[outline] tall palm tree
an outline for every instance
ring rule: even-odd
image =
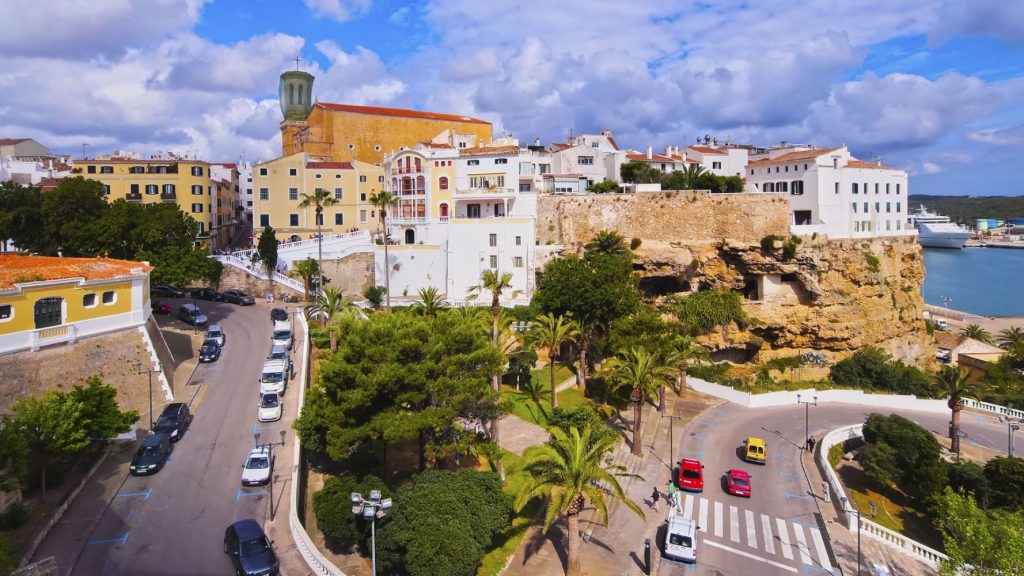
[[[334,319],[344,310],[350,309],[354,306],[354,302],[352,298],[346,295],[343,290],[331,285],[328,285],[323,288],[323,298],[317,300],[310,308],[312,314],[319,317],[321,327],[324,327],[330,321]],[[336,326],[332,326],[329,333],[330,339],[330,348],[333,353],[337,350],[337,337]]]
[[[310,288],[312,279],[319,271],[319,267],[317,261],[307,257],[306,259],[296,262],[289,273],[289,276],[303,280],[305,301],[307,304],[310,299]]]
[[[1024,329],[1018,326],[1014,326],[1000,331],[997,335],[1000,347],[1005,349],[1009,349],[1016,345],[1024,343]]]
[[[970,324],[962,329],[960,333],[965,336],[983,342],[990,343],[992,340],[991,334],[978,324]]]
[[[338,200],[329,192],[322,188],[316,188],[313,194],[301,193],[298,208],[303,209],[311,206],[315,206],[315,219],[317,226],[318,248],[318,265],[322,263],[322,235],[321,231],[322,223],[322,214],[324,207],[333,206],[339,204]]]
[[[617,231],[611,230],[604,230],[597,233],[590,241],[585,244],[585,251],[616,256],[625,256],[629,251],[624,239]]]
[[[696,187],[698,180],[707,170],[699,164],[689,164],[683,171],[683,180],[687,189],[692,189]]]
[[[369,198],[369,202],[377,209],[382,231],[385,256],[384,270],[385,270],[386,307],[389,313],[391,309],[390,302],[390,265],[388,257],[388,245],[389,237],[387,225],[388,210],[397,205],[399,201],[399,197],[392,195],[389,191],[374,192]]]
[[[578,357],[577,380],[578,388],[586,390],[586,353],[589,342],[589,330],[582,321],[570,318],[569,322],[572,328],[575,332],[575,336],[571,340],[576,347]]]
[[[951,450],[959,456],[959,445],[960,413],[963,408],[963,400],[970,392],[970,386],[968,382],[969,372],[962,367],[944,366],[936,376],[936,382],[948,397],[947,405],[952,410],[952,416],[950,433],[951,443]]]
[[[431,317],[436,316],[438,310],[447,306],[447,302],[443,295],[440,294],[436,288],[431,286],[426,288],[421,288],[418,292],[420,299],[418,302],[413,303],[412,307],[413,311],[424,316]]]
[[[642,456],[641,433],[643,400],[647,397],[656,393],[659,387],[667,380],[675,375],[674,371],[661,360],[657,354],[653,354],[642,348],[634,347],[608,361],[604,369],[608,378],[620,385],[628,386],[631,390],[630,397],[634,412],[632,451],[633,455]]]
[[[538,317],[532,323],[528,332],[528,338],[536,348],[544,349],[548,353],[551,372],[551,401],[552,409],[557,408],[557,385],[555,379],[555,373],[557,356],[563,343],[570,341],[576,337],[577,332],[571,321],[561,316],[556,317],[549,313]]]
[[[580,544],[579,515],[589,501],[600,513],[602,524],[608,526],[608,498],[617,499],[643,519],[645,513],[625,493],[617,478],[631,475],[622,466],[610,464],[609,452],[614,448],[616,437],[607,435],[594,437],[588,425],[581,431],[574,427],[567,433],[557,428],[551,428],[552,439],[547,443],[526,448],[521,465],[530,478],[515,499],[515,509],[520,512],[529,501],[536,497],[546,498],[547,502],[543,531],[547,531],[557,516],[564,513],[568,527],[568,554],[567,576],[580,575]]]
[[[711,359],[707,348],[695,343],[693,338],[685,336],[678,336],[672,340],[666,362],[670,366],[678,368],[678,376],[677,383],[680,395],[685,395],[686,385],[686,375],[689,365]],[[660,410],[664,410],[664,395],[662,394]]]

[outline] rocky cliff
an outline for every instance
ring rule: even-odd
[[[733,326],[702,338],[723,357],[736,360],[750,358],[756,350],[760,359],[793,355],[803,351],[818,351],[835,361],[866,345],[880,346],[905,361],[923,364],[935,356],[924,327],[921,288],[925,273],[919,245],[914,237],[855,240],[830,240],[821,236],[802,238],[784,254],[783,244],[788,241],[789,207],[784,195],[762,194],[711,195],[704,193],[665,193],[572,197],[543,196],[538,204],[538,236],[542,243],[575,252],[599,230],[614,229],[627,239],[640,238],[635,267],[640,276],[640,288],[652,297],[708,289],[735,290],[744,294],[744,309],[753,320],[745,331]],[[770,234],[784,238],[762,247],[762,240]]]

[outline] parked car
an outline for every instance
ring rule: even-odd
[[[283,321],[287,322],[289,319],[289,314],[286,309],[282,308],[273,308],[270,313],[272,322],[274,324]]]
[[[686,563],[697,563],[697,532],[701,529],[694,519],[687,517],[674,506],[670,511],[666,522],[665,543],[663,557],[673,560]]]
[[[191,297],[195,299],[214,301],[219,301],[223,300],[223,296],[218,292],[210,288],[199,288],[191,291]]]
[[[680,489],[689,491],[702,492],[704,487],[703,470],[704,467],[699,460],[683,458],[679,463],[679,476],[678,483]]]
[[[146,438],[135,454],[130,464],[130,474],[138,476],[154,474],[160,471],[166,463],[173,449],[170,437],[166,434],[158,433]]]
[[[245,519],[236,522],[226,529],[224,539],[224,552],[229,555],[236,574],[243,576],[279,576],[279,562],[274,551],[263,530],[254,519]]]
[[[276,393],[261,394],[261,399],[259,404],[258,417],[258,421],[263,422],[270,422],[279,420],[282,416],[282,403],[280,395]]]
[[[186,293],[182,290],[168,284],[158,284],[151,287],[151,293],[174,298],[180,298],[185,297]]]
[[[752,463],[762,464],[766,464],[767,446],[764,440],[756,437],[750,437],[745,440],[744,459],[745,460]]]
[[[255,298],[239,290],[227,290],[221,294],[223,301],[238,305],[246,306],[255,304]]]
[[[287,365],[284,361],[276,360],[265,362],[260,379],[260,394],[274,393],[283,394],[287,385],[288,375]]]
[[[275,322],[272,338],[272,343],[275,345],[279,345],[283,346],[288,350],[292,350],[293,340],[291,325],[286,321]]]
[[[206,340],[214,340],[221,348],[226,344],[226,336],[219,324],[213,324],[208,327],[206,335]]]
[[[246,459],[243,469],[241,481],[243,486],[252,486],[263,485],[269,483],[273,473],[274,458],[270,444],[262,444],[253,447]]]
[[[287,362],[289,378],[294,376],[294,365],[285,346],[278,344],[272,344],[270,352],[268,355],[267,360],[278,360]]]
[[[727,472],[726,479],[726,489],[729,494],[744,497],[751,497],[752,488],[750,475],[745,471],[736,469],[732,469]]]
[[[207,339],[202,344],[199,353],[199,362],[204,363],[217,361],[220,357],[222,353],[221,348],[215,340]]]
[[[189,324],[196,326],[205,325],[208,320],[205,314],[200,308],[192,304],[183,304],[178,309],[177,317],[181,320]]]
[[[154,313],[167,315],[172,313],[173,309],[171,304],[161,300],[154,303],[153,308]]]
[[[188,404],[178,402],[169,404],[165,407],[153,428],[153,432],[166,434],[172,441],[176,442],[183,436],[190,425],[192,420],[192,416]]]

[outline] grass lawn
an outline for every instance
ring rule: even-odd
[[[513,387],[502,386],[502,395],[504,399],[511,402],[511,412],[529,422],[545,427],[549,426],[549,418],[551,413],[550,392],[550,386],[546,387],[539,406],[526,394],[522,392],[516,392]],[[590,403],[581,390],[573,387],[558,393],[558,407],[565,409],[571,409],[582,404]]]
[[[857,466],[846,464],[840,466],[838,472],[841,480],[848,490],[856,508],[863,513],[864,517],[884,527],[904,535],[937,550],[942,550],[942,541],[940,533],[934,528],[931,515],[922,499],[912,497],[895,487],[878,493],[864,475],[862,470]],[[876,503],[876,517],[870,515],[872,502]]]

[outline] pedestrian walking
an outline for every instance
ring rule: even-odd
[[[670,479],[668,483],[668,493],[669,505],[674,507],[676,504],[678,496],[678,493],[675,486],[675,483]]]
[[[816,441],[813,436],[812,436],[807,439],[806,447],[807,445],[807,450],[813,452]]]
[[[661,512],[658,505],[660,497],[660,493],[656,486],[655,486],[652,493],[651,498],[651,505],[652,509],[656,512]]]

